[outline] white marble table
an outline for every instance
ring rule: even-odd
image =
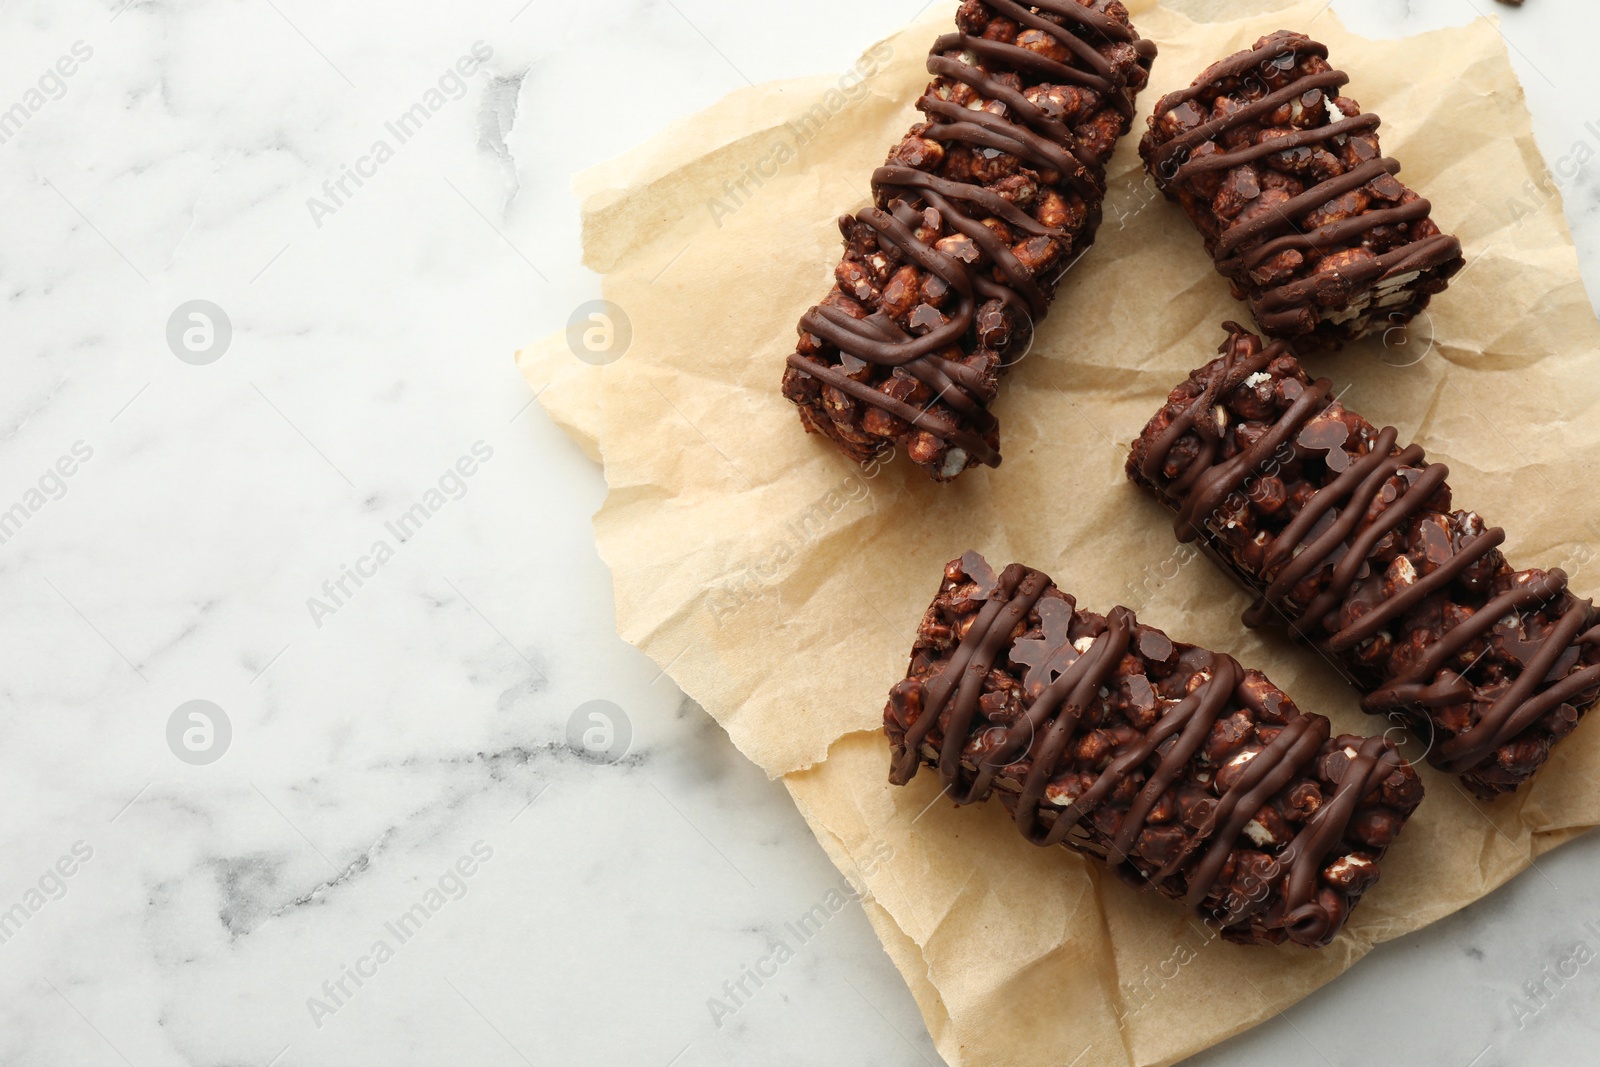
[[[746,82],[843,68],[861,47],[913,17],[923,0],[745,4],[727,0],[473,0],[445,5],[317,4],[303,0],[14,0],[0,5],[0,123],[7,386],[0,398],[0,855],[0,1062],[8,1065],[613,1064],[913,1064],[937,1060],[911,1000],[857,907],[845,908],[739,1012],[714,1024],[706,1002],[766,951],[775,933],[842,883],[789,803],[649,661],[614,637],[608,578],[588,529],[604,488],[596,470],[530,402],[509,358],[517,346],[556,329],[598,286],[581,267],[571,176]],[[1339,1021],[1358,1015],[1397,1050],[1382,1061],[1461,1065],[1590,1062],[1600,961],[1550,980],[1580,940],[1600,951],[1600,839],[1572,844],[1475,908],[1388,947],[1313,999],[1196,1063],[1361,1062]],[[1570,28],[1571,0],[1531,0],[1501,14],[1550,160],[1600,143],[1595,15]],[[1478,17],[1490,0],[1412,0],[1396,19],[1393,0],[1336,0],[1334,8],[1365,33],[1399,34]],[[1600,171],[1589,164],[1564,189],[1592,288],[1600,283]],[[613,705],[618,762],[578,758],[566,739],[597,699]],[[1542,982],[1540,1010],[1511,1008]]]

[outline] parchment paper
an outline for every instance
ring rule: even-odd
[[[1318,655],[1238,622],[1248,598],[1211,564],[1176,551],[1167,515],[1123,478],[1125,447],[1175,383],[1215,351],[1223,319],[1248,320],[1179,211],[1159,197],[1140,169],[1132,135],[1117,152],[1099,241],[1068,277],[1031,353],[1004,384],[997,405],[1006,462],[939,487],[903,461],[860,468],[802,429],[777,384],[798,316],[825,292],[840,249],[834,218],[867,202],[867,176],[913,120],[927,46],[951,15],[946,3],[888,43],[866,82],[827,77],[743,89],[627,156],[582,175],[587,260],[633,325],[631,348],[603,369],[577,360],[561,335],[519,353],[519,362],[548,412],[603,463],[611,493],[594,521],[600,551],[614,573],[618,627],[715,716],[742,752],[785,783],[832,860],[867,894],[867,914],[917,999],[940,1051],[952,1065],[1170,1064],[1284,1009],[1354,964],[1376,943],[1421,927],[1487,894],[1555,845],[1600,822],[1600,715],[1585,721],[1529,789],[1489,806],[1470,800],[1450,777],[1426,768],[1427,796],[1342,936],[1325,951],[1228,946],[1168,902],[1123,886],[1063,849],[1036,849],[1017,836],[998,804],[955,810],[928,774],[902,789],[889,787],[880,712],[945,562],[967,548],[1042,568],[1097,611],[1124,602],[1177,637],[1235,654],[1347,731],[1383,730]],[[1400,41],[1366,41],[1345,31],[1319,0],[1225,23],[1132,0],[1137,27],[1161,47],[1136,130],[1158,96],[1280,26],[1311,31],[1353,77],[1347,93],[1384,117],[1383,146],[1466,246],[1469,266],[1414,326],[1315,364],[1348,390],[1344,402],[1450,464],[1458,500],[1510,529],[1506,552],[1520,566],[1565,566],[1581,594],[1600,588],[1581,491],[1600,464],[1600,331],[1580,280],[1574,248],[1501,40],[1489,21]],[[1216,3],[1188,0],[1183,10],[1215,19]]]

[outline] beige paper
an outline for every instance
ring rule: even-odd
[[[1356,697],[1314,653],[1239,623],[1247,597],[1211,564],[1177,556],[1167,514],[1124,479],[1128,443],[1176,382],[1215,351],[1224,318],[1248,322],[1187,222],[1142,175],[1132,135],[1118,148],[1099,242],[1067,279],[1031,353],[1003,385],[998,404],[1005,464],[937,486],[903,461],[861,469],[803,430],[777,385],[799,315],[825,292],[840,246],[833,219],[866,203],[868,175],[914,119],[927,46],[951,14],[947,4],[889,42],[892,54],[860,91],[832,76],[741,90],[635,152],[582,176],[587,259],[633,324],[632,347],[604,369],[577,361],[559,336],[518,355],[546,410],[602,460],[611,493],[595,521],[599,549],[613,571],[619,628],[716,717],[743,752],[785,783],[831,859],[870,895],[866,911],[952,1065],[1169,1064],[1269,1017],[1347,969],[1376,943],[1421,927],[1479,898],[1600,818],[1600,722],[1585,722],[1528,790],[1489,806],[1469,800],[1450,777],[1426,769],[1428,793],[1345,932],[1326,951],[1221,944],[1173,903],[1122,886],[1074,854],[1024,843],[997,804],[955,810],[927,774],[902,789],[889,787],[880,712],[945,562],[967,548],[1045,569],[1088,608],[1126,603],[1179,638],[1236,654],[1347,731],[1377,732],[1389,724],[1359,714]],[[1344,387],[1345,403],[1450,463],[1457,499],[1510,529],[1507,553],[1520,566],[1565,566],[1582,593],[1600,590],[1587,521],[1568,506],[1600,461],[1600,388],[1591,372],[1600,342],[1571,241],[1501,39],[1488,21],[1401,41],[1368,41],[1345,32],[1320,0],[1229,23],[1199,22],[1149,1],[1129,3],[1140,31],[1162,48],[1139,116],[1210,63],[1281,27],[1304,29],[1330,45],[1333,63],[1352,73],[1348,94],[1385,118],[1382,144],[1466,247],[1469,266],[1414,328],[1315,363]],[[1185,0],[1193,18],[1216,17],[1212,0]]]

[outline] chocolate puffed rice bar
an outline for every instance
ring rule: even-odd
[[[936,39],[926,65],[935,78],[916,105],[927,121],[916,124],[872,177],[874,206],[839,220],[846,247],[831,292],[801,318],[797,349],[787,360],[781,387],[809,432],[827,436],[849,457],[861,462],[895,445],[937,481],[950,481],[974,465],[998,466],[1001,459],[997,421],[989,409],[1002,374],[1025,353],[1066,269],[1092,242],[1101,217],[1106,164],[1118,140],[1131,126],[1135,95],[1146,84],[1155,46],[1138,37],[1120,0],[968,0],[958,9],[956,31]]]
[[[1379,429],[1335,400],[1329,379],[1311,380],[1284,342],[1270,344],[1230,322],[1221,356],[1191,373],[1134,442],[1126,472],[1175,511],[1178,539],[1199,540],[1260,598],[1244,617],[1247,624],[1282,623],[1337,663],[1362,694],[1364,711],[1404,721],[1429,742],[1428,760],[1486,800],[1526,783],[1600,695],[1600,620],[1591,601],[1572,595],[1563,570],[1514,570],[1500,551],[1504,530],[1487,526],[1475,511],[1454,509],[1446,465],[1427,462],[1420,446],[1400,447],[1394,427]]]
[[[974,551],[948,564],[939,591],[919,626],[907,677],[892,688],[883,718],[892,753],[890,781],[903,786],[924,764],[935,769],[958,805],[982,801],[996,792],[1027,840],[1040,845],[1060,844],[1103,861],[1124,879],[1186,903],[1226,939],[1242,943],[1326,945],[1379,874],[1379,861],[1423,796],[1421,780],[1384,737],[1332,736],[1328,718],[1303,712],[1260,672],[1242,668],[1232,657],[1173,641],[1120,606],[1105,616],[1083,611],[1042,572],[1014,564],[998,574]]]
[[[1303,351],[1335,348],[1374,331],[1401,327],[1412,320],[1463,266],[1460,241],[1442,233],[1430,217],[1432,205],[1396,178],[1400,163],[1382,155],[1377,131],[1381,121],[1341,92],[1349,76],[1329,66],[1326,47],[1297,32],[1279,31],[1204,71],[1190,88],[1167,95],[1156,106],[1140,147],[1147,169],[1165,195],[1179,204],[1200,232],[1219,272],[1229,279],[1235,296],[1248,302],[1261,330],[1271,337],[1297,339]]]

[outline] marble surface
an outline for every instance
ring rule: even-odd
[[[7,386],[0,398],[0,849],[0,1062],[7,1065],[616,1064],[910,1064],[938,1062],[915,1007],[856,905],[846,905],[737,1011],[715,1019],[708,1007],[804,913],[844,886],[788,801],[656,667],[614,636],[608,579],[588,527],[604,491],[598,472],[531,403],[510,359],[515,347],[560,327],[599,287],[582,267],[570,177],[746,82],[833,70],[917,13],[923,0],[746,4],[725,0],[471,0],[445,5],[314,4],[303,0],[10,0],[0,5],[0,175],[8,209],[0,265],[6,300]],[[1600,839],[1579,840],[1469,911],[1386,947],[1319,995],[1195,1063],[1364,1062],[1341,1026],[1353,1015],[1396,1050],[1381,1061],[1458,1065],[1586,1062],[1600,983]],[[1589,56],[1600,20],[1552,0],[1529,0],[1525,10],[1498,9],[1550,160],[1600,145],[1600,71]],[[1483,0],[1335,0],[1334,9],[1363,32],[1395,35],[1482,17]],[[1600,284],[1600,170],[1582,164],[1562,189],[1593,293]]]

